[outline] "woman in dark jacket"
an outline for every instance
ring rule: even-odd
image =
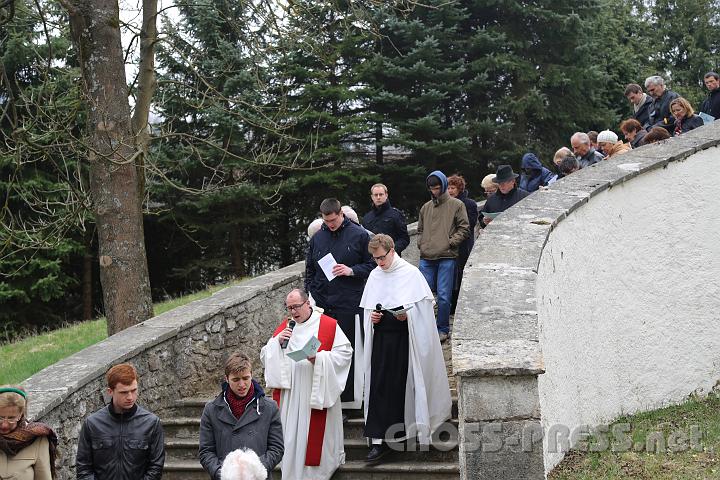
[[[675,124],[674,135],[676,136],[701,126],[704,124],[703,120],[699,116],[694,114],[693,108],[687,100],[682,97],[678,97],[670,103],[670,109],[675,119]]]
[[[247,355],[237,352],[229,357],[225,364],[225,381],[222,385],[222,392],[213,400],[206,404],[201,418],[199,456],[200,462],[212,480],[220,480],[223,461],[232,451],[242,448],[251,449],[256,453],[267,472],[268,479],[272,479],[272,470],[282,459],[284,452],[284,441],[278,406],[272,399],[266,398],[263,389],[252,377],[250,360]]]
[[[459,246],[456,267],[456,271],[451,302],[451,312],[454,312],[459,294],[460,285],[463,277],[463,271],[473,247],[475,239],[475,228],[478,217],[478,213],[477,202],[469,197],[466,188],[466,184],[464,178],[459,175],[452,175],[448,180],[448,192],[450,196],[461,200],[465,204],[469,225],[469,236]]]

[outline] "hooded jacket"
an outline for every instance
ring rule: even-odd
[[[532,170],[534,174],[530,175],[523,173],[521,176],[519,184],[519,188],[529,192],[534,192],[541,186],[546,186],[557,180],[558,176],[543,166],[537,156],[533,153],[526,153],[522,158],[522,162],[521,166],[523,170]]]
[[[220,480],[220,474],[223,461],[229,453],[239,448],[249,448],[255,452],[268,472],[268,479],[272,479],[272,470],[282,459],[284,452],[283,434],[278,405],[271,399],[267,398],[260,384],[253,379],[254,396],[239,419],[234,416],[225,398],[229,384],[223,381],[221,393],[213,400],[206,404],[202,414],[200,425],[199,456],[200,463],[213,480]]]
[[[369,236],[363,227],[351,221],[346,217],[340,227],[334,231],[330,231],[324,223],[320,230],[310,239],[306,259],[306,269],[304,283],[306,291],[311,293],[318,306],[327,309],[350,311],[358,308],[366,280],[369,274],[376,266],[374,261],[368,250]],[[352,267],[353,276],[340,276],[333,279],[331,285],[317,262],[331,252],[337,263]]]
[[[460,244],[469,236],[469,223],[465,205],[461,200],[451,197],[447,191],[448,183],[447,178],[442,172],[435,170],[426,179],[426,184],[431,176],[437,177],[441,183],[441,192],[439,196],[425,203],[421,208],[418,221],[417,230],[418,237],[417,242],[421,258],[426,260],[453,259],[457,258]]]
[[[160,479],[163,471],[165,458],[163,429],[160,420],[157,416],[136,404],[131,410],[123,413],[115,413],[111,403],[85,419],[79,436],[76,463],[76,479],[81,480],[151,480]]]
[[[409,245],[409,236],[404,215],[397,209],[391,206],[389,199],[388,200],[377,208],[374,204],[370,211],[363,216],[362,226],[375,234],[386,234],[392,237],[395,245],[394,249],[399,255]]]

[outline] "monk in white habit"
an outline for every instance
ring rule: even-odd
[[[328,480],[338,467],[345,462],[343,426],[340,396],[346,384],[353,352],[349,341],[335,320],[312,309],[307,294],[302,290],[294,289],[287,296],[286,305],[290,318],[282,322],[261,351],[261,360],[264,366],[266,386],[273,389],[273,398],[279,404],[284,440],[285,452],[281,464],[282,480]],[[296,362],[285,353],[302,349],[313,336],[320,340],[321,345],[316,355]],[[294,320],[294,328],[289,327]],[[283,348],[285,339],[288,345]]]
[[[370,240],[368,248],[377,265],[368,278],[360,305],[364,309],[365,341],[365,436],[371,439],[371,448],[367,458],[368,463],[375,464],[391,450],[385,441],[415,438],[421,445],[429,445],[433,432],[451,416],[451,398],[446,368],[437,330],[433,307],[433,295],[422,273],[395,253],[392,237],[379,233]],[[387,311],[405,309],[406,313],[394,314]]]

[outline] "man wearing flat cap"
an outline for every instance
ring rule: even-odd
[[[517,186],[517,179],[519,175],[514,173],[510,165],[500,165],[497,170],[496,176],[492,181],[498,185],[498,190],[488,198],[485,204],[479,213],[481,220],[479,225],[483,228],[490,223],[497,214],[506,210],[530,194]]]

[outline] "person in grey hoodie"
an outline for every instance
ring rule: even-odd
[[[435,170],[426,178],[426,185],[433,198],[421,207],[417,229],[417,242],[420,253],[419,269],[426,279],[432,291],[436,292],[438,305],[437,322],[438,333],[442,343],[449,337],[449,320],[456,265],[460,244],[470,235],[468,218],[465,205],[461,200],[451,197],[447,191],[448,187],[447,177],[440,171]]]
[[[216,398],[205,405],[200,424],[199,460],[201,464],[212,480],[220,480],[223,462],[229,453],[240,448],[246,448],[254,451],[267,471],[268,479],[272,479],[272,470],[282,459],[284,452],[284,444],[282,427],[278,406],[273,400],[266,397],[262,388],[252,377],[252,365],[248,356],[236,351],[225,361],[225,380],[222,385],[222,391]]]

